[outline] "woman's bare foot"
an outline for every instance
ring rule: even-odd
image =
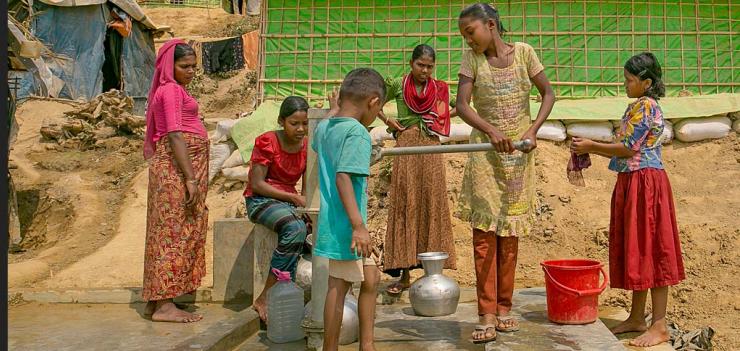
[[[409,282],[405,283],[401,281],[396,281],[398,282],[394,282],[387,286],[386,291],[389,295],[397,295],[401,294],[404,290],[408,289],[410,286]]]
[[[148,301],[145,307],[143,314],[146,316],[150,316],[154,313],[156,305],[156,301]]]
[[[255,301],[253,305],[253,309],[257,312],[260,318],[263,322],[267,323],[267,303],[266,299],[262,295],[255,300]]]
[[[656,345],[670,340],[670,335],[668,332],[665,319],[660,320],[656,321],[642,334],[636,338],[630,341],[630,345],[634,346],[643,347],[648,347]]]
[[[156,310],[152,315],[152,321],[159,322],[190,323],[202,320],[202,316],[178,309],[171,300],[166,302],[158,302]]]
[[[609,329],[614,335],[631,332],[643,332],[647,330],[647,325],[644,319],[640,320],[634,319],[630,318],[617,325]]]

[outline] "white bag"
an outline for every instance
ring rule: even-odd
[[[374,128],[370,132],[371,140],[373,145],[383,144],[382,143],[387,140],[394,140],[393,135],[387,132],[387,126],[379,126]]]
[[[571,136],[580,137],[603,142],[610,142],[614,141],[613,124],[607,120],[602,122],[575,122],[567,125],[567,135]]]
[[[219,172],[225,162],[236,148],[234,144],[230,142],[224,142],[212,144],[210,148],[209,161],[209,173],[208,177],[209,183],[212,181]]]
[[[231,138],[230,132],[232,128],[240,119],[227,119],[218,122],[214,134],[210,138],[211,141],[215,143],[223,142]]]
[[[223,174],[227,180],[236,180],[244,182],[248,182],[249,172],[249,167],[245,166],[236,166],[238,167],[226,168],[222,169]]]
[[[450,133],[449,137],[440,136],[440,143],[447,143],[453,141],[457,142],[464,141],[468,141],[473,128],[466,124],[451,124],[450,129]]]
[[[728,135],[732,127],[732,122],[728,117],[720,116],[715,117],[699,118],[692,118],[683,120],[677,123],[674,129],[674,132],[677,139],[683,142],[692,142],[710,139],[715,139],[722,138]]]
[[[545,121],[541,127],[538,131],[536,136],[538,139],[542,139],[556,141],[561,141],[565,140],[567,136],[565,127],[562,122],[558,121]]]
[[[231,168],[247,164],[243,161],[240,151],[237,149],[232,152],[232,154],[226,159],[227,160],[223,163],[222,168]]]

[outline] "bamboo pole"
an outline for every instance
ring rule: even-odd
[[[652,32],[648,31],[626,32],[617,31],[613,32],[601,31],[597,32],[579,31],[537,31],[525,32],[522,31],[518,32],[507,32],[507,35],[528,36],[538,36],[590,35],[611,35],[622,36],[645,35],[674,35],[678,36],[683,35],[731,35],[737,33],[730,31],[660,31]],[[379,37],[383,38],[412,37],[449,36],[456,36],[460,33],[451,31],[449,32],[442,32],[398,33],[364,33],[346,34],[342,33],[332,34],[316,34],[312,33],[306,34],[265,34],[265,38],[274,38],[278,39],[295,38],[325,37],[334,38],[352,38],[357,37],[362,38]]]
[[[341,83],[343,79],[323,79],[319,80],[297,79],[271,79],[267,78],[265,79],[261,79],[262,82],[269,83],[303,83],[326,84],[334,84]],[[550,85],[569,86],[587,86],[610,87],[622,86],[624,84],[620,82],[587,82],[565,81],[551,81]],[[717,86],[740,87],[740,82],[732,82],[728,83],[716,82],[705,82],[701,83],[695,82],[675,82],[677,83],[666,82],[665,85],[670,86],[684,86],[682,85],[695,86]],[[447,84],[452,85],[457,85],[458,81],[446,81]]]

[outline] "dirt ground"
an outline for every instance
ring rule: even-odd
[[[10,255],[9,282],[11,288],[40,287],[139,286],[145,224],[146,165],[141,154],[141,139],[136,137],[115,137],[88,151],[60,149],[42,141],[38,133],[43,117],[60,114],[72,108],[65,104],[46,101],[29,101],[20,106],[17,115],[20,133],[11,153],[12,176],[18,189],[24,253]],[[740,303],[736,293],[740,288],[740,219],[737,212],[740,207],[740,140],[734,133],[725,139],[689,144],[675,143],[665,148],[664,158],[673,188],[688,280],[671,289],[668,318],[687,330],[711,325],[717,332],[714,341],[718,350],[740,350],[740,333],[737,326]],[[574,187],[566,181],[565,168],[569,154],[564,144],[542,141],[537,152],[538,221],[532,234],[521,239],[516,287],[543,286],[543,275],[539,262],[549,259],[585,257],[608,263],[608,230],[610,197],[615,175],[607,169],[607,160],[594,156],[592,167],[585,171],[586,188]],[[233,118],[254,108],[256,73],[245,70],[236,73],[198,77],[190,89],[198,99],[209,129],[218,120]],[[156,9],[145,9],[156,24],[171,25],[176,37],[224,37],[256,28],[256,19],[229,15],[218,9]],[[207,269],[211,272],[212,240],[212,222],[217,218],[243,216],[242,184],[217,179],[210,187],[207,201],[210,211]],[[390,166],[382,163],[374,166],[370,184],[370,229],[379,239],[384,235]],[[453,216],[453,227],[459,268],[447,273],[464,286],[474,286],[470,227]],[[454,210],[467,156],[450,154],[446,158],[450,207]],[[607,290],[600,299],[601,304],[620,307],[629,306],[629,295],[619,290]],[[106,257],[117,256],[112,262],[127,262],[121,252],[134,252],[131,264],[112,264]],[[120,274],[108,278],[100,277],[108,266],[120,269]]]

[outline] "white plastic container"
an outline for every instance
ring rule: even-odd
[[[291,280],[290,273],[273,270],[277,277],[278,281],[268,292],[267,331],[267,338],[274,343],[286,343],[304,339],[304,334],[301,324],[303,318],[304,306],[304,293],[302,289]]]

